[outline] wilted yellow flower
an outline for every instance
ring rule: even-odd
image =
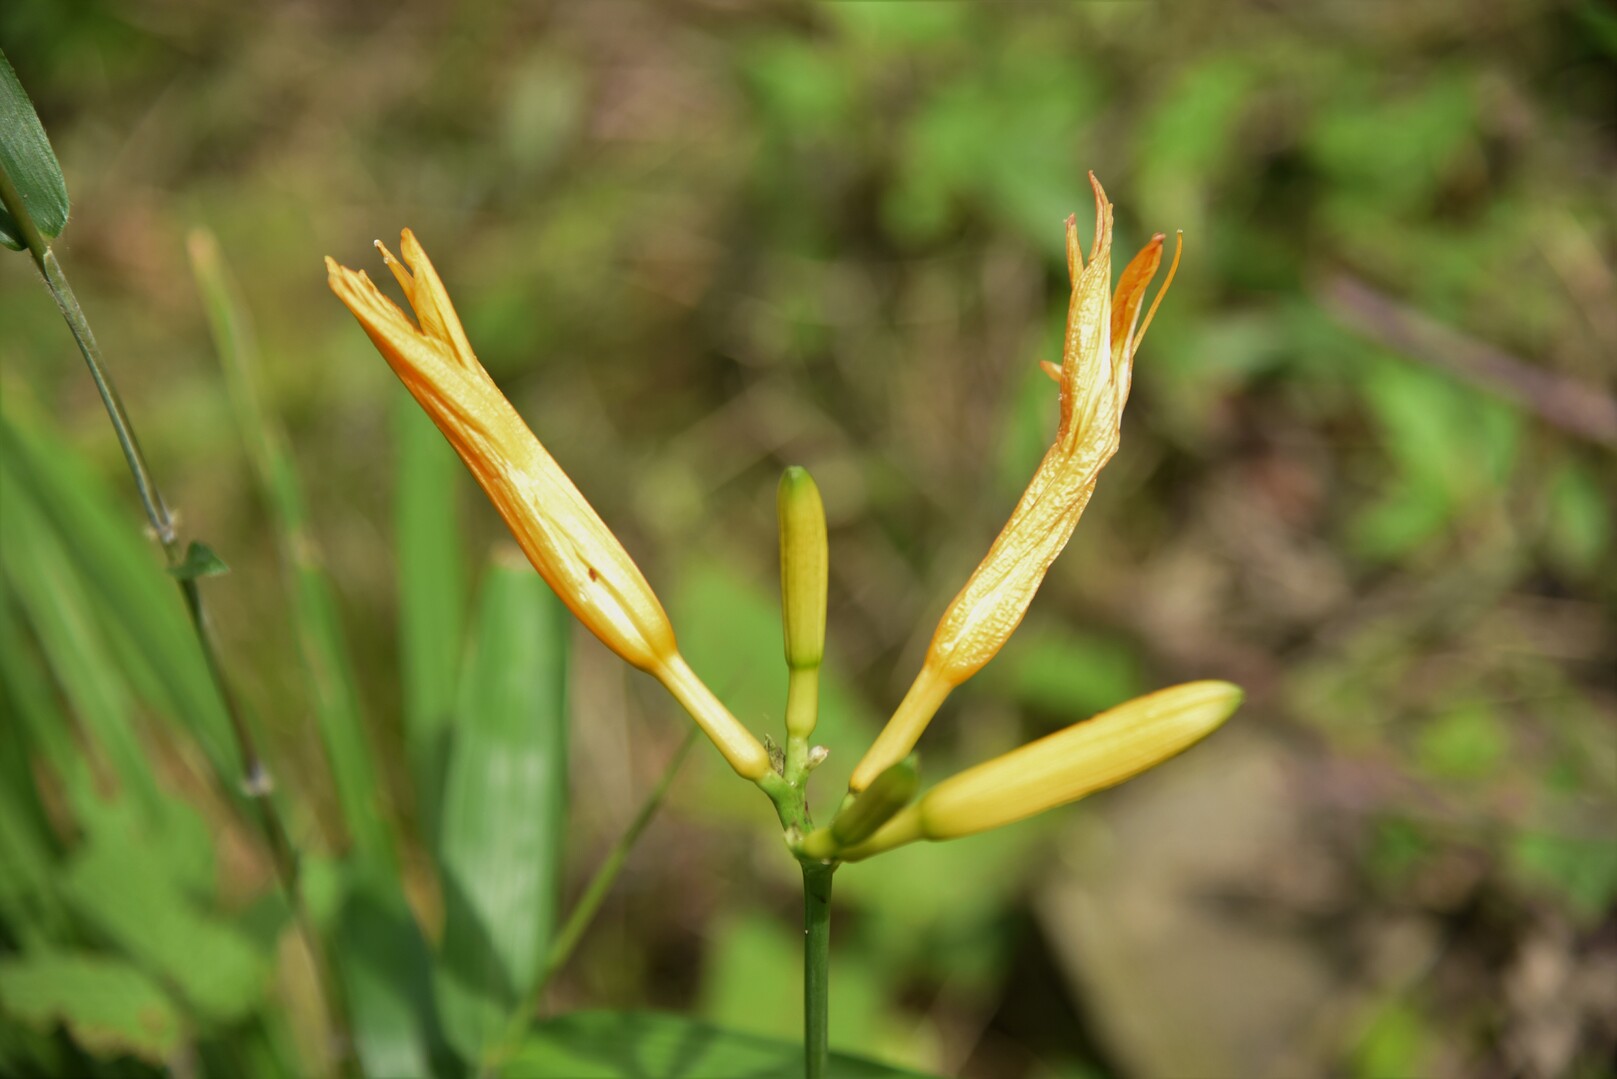
[[[1051,564],[1067,543],[1092,494],[1098,474],[1117,449],[1122,414],[1130,389],[1134,354],[1177,267],[1178,249],[1168,275],[1142,325],[1138,323],[1145,292],[1160,266],[1164,236],[1158,233],[1127,265],[1113,295],[1111,284],[1112,207],[1098,181],[1090,174],[1097,207],[1095,237],[1087,267],[1083,261],[1074,217],[1066,223],[1067,254],[1072,286],[1062,366],[1044,365],[1059,384],[1060,419],[1056,437],[1003,530],[939,622],[921,670],[895,713],[852,774],[851,790],[863,790],[879,773],[908,754],[948,693],[975,673],[998,652],[1018,626]]]
[[[755,780],[770,769],[768,754],[760,742],[730,714],[681,657],[665,610],[627,552],[524,422],[477,360],[442,282],[412,233],[406,229],[401,235],[402,265],[378,240],[377,245],[415,312],[418,326],[362,272],[352,271],[326,258],[329,286],[352,312],[388,363],[457,451],[546,582],[588,628],[623,659],[658,678],[694,718],[739,774]]]
[[[1235,711],[1244,696],[1238,687],[1222,681],[1201,681],[1174,686],[1136,699],[946,779],[891,819],[866,842],[836,856],[856,861],[912,841],[956,838],[1018,821],[1119,783],[1174,756],[1207,736]]]

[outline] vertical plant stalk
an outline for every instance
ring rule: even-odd
[[[810,1079],[825,1079],[827,1073],[830,905],[835,862],[806,853],[801,843],[813,830],[806,789],[810,773],[825,757],[826,749],[810,745],[818,721],[820,669],[823,663],[828,589],[828,540],[824,506],[816,484],[806,469],[793,465],[784,471],[777,489],[784,657],[790,671],[785,716],[787,746],[777,774],[766,775],[759,785],[774,802],[789,844],[799,860],[804,880],[804,965],[803,986],[805,1075]]]
[[[181,592],[207,670],[224,706],[241,763],[240,791],[256,807],[256,820],[271,854],[272,863],[314,967],[325,1013],[338,1048],[341,1071],[349,1071],[351,1041],[329,956],[307,910],[300,886],[297,857],[273,797],[274,784],[223,670],[196,575],[179,572],[187,559],[171,514],[157,486],[124,405],[104,361],[92,329],[51,246],[39,230],[7,170],[0,165],[0,201],[16,223],[28,249],[85,360],[120,445],[150,527]]]
[[[828,1072],[828,1025],[830,916],[834,866],[826,864],[804,862],[803,869],[805,911],[804,916],[804,1046],[806,1079],[826,1079]]]

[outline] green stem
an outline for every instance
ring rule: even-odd
[[[33,221],[8,172],[0,165],[0,200],[19,227],[29,251],[41,273],[85,360],[124,454],[148,520],[172,565],[178,563],[182,557],[172,519],[155,485],[124,406],[109,373],[105,369],[97,342],[80,305],[51,248]]]
[[[809,740],[816,725],[819,699],[819,666],[790,670],[786,711],[786,726],[788,735],[785,760],[784,776],[789,784],[801,788],[805,786],[808,772]]]
[[[333,969],[301,895],[296,855],[272,795],[273,783],[222,669],[198,583],[193,577],[176,578],[206,667],[224,706],[240,756],[242,793],[252,802],[278,878],[310,956],[339,1050],[339,1069],[345,1073],[351,1070],[350,1038]],[[125,407],[104,361],[91,326],[51,246],[35,224],[8,171],[0,164],[0,201],[18,226],[27,247],[84,358],[119,443],[147,519],[171,570],[184,562],[185,554],[172,516],[156,484]]]
[[[806,1079],[824,1079],[828,1074],[828,1021],[830,910],[834,866],[820,863],[803,863],[805,912],[804,977],[804,1043]]]

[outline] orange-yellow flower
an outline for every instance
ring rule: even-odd
[[[457,451],[546,582],[589,629],[623,659],[658,678],[681,703],[740,775],[756,780],[771,768],[767,751],[698,678],[679,653],[672,628],[660,602],[627,552],[510,404],[476,358],[442,282],[412,233],[406,229],[401,236],[402,265],[378,240],[377,245],[416,314],[414,322],[365,275],[326,259],[330,287],[352,312],[388,363]]]
[[[1060,418],[1056,437],[999,537],[940,620],[921,670],[894,715],[855,769],[849,786],[860,791],[886,768],[907,756],[949,692],[977,672],[997,653],[1018,626],[1051,564],[1067,543],[1092,494],[1098,474],[1118,448],[1121,416],[1130,390],[1134,354],[1176,269],[1179,252],[1143,324],[1138,325],[1145,292],[1161,264],[1164,236],[1158,233],[1127,265],[1113,295],[1111,284],[1112,205],[1091,173],[1097,208],[1095,234],[1088,264],[1084,265],[1073,216],[1066,223],[1066,245],[1072,288],[1061,367],[1044,366],[1059,383]]]

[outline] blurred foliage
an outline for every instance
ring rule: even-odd
[[[1385,326],[1332,302],[1332,282],[1354,280],[1541,374],[1610,400],[1617,349],[1617,18],[1593,0],[1318,5],[834,3],[284,5],[273,16],[221,0],[24,2],[0,5],[0,44],[36,103],[73,193],[74,217],[58,244],[172,504],[232,572],[205,580],[228,669],[271,761],[320,922],[353,960],[343,972],[361,1060],[380,1074],[447,1066],[456,1039],[418,1020],[446,990],[427,971],[459,908],[439,869],[470,759],[455,750],[461,646],[500,525],[454,468],[324,284],[320,255],[374,268],[368,241],[411,225],[434,254],[485,363],[659,587],[695,668],[754,730],[776,732],[784,699],[774,572],[773,487],[785,463],[810,467],[825,497],[833,545],[822,806],[909,680],[938,614],[1001,524],[1054,427],[1055,395],[1035,361],[1056,356],[1066,300],[1061,218],[1088,219],[1085,170],[1095,169],[1117,205],[1120,250],[1182,227],[1186,263],[1142,351],[1121,452],[1012,646],[949,704],[921,746],[923,783],[1151,687],[1198,676],[1243,682],[1250,705],[1205,749],[1113,795],[998,835],[911,849],[840,872],[833,949],[833,1044],[916,1069],[991,1077],[1161,1074],[1181,1053],[1244,1074],[1605,1075],[1617,1044],[1617,571],[1612,449],[1564,424],[1534,378],[1469,379],[1458,356],[1400,348]],[[232,775],[229,734],[72,343],[24,257],[0,259],[0,1071],[139,1073],[183,1054],[209,1074],[296,1073],[321,1044],[314,984]],[[684,777],[544,1009],[660,1007],[772,1038],[792,1036],[797,891],[762,802],[709,754]],[[681,733],[675,708],[583,635],[573,651],[564,905],[647,791]],[[196,225],[214,230],[257,327],[252,401],[222,377],[184,245]],[[1126,864],[1152,891],[1122,903],[1106,868]],[[567,1024],[532,1060],[575,1052]],[[379,855],[356,871],[350,840]]]

